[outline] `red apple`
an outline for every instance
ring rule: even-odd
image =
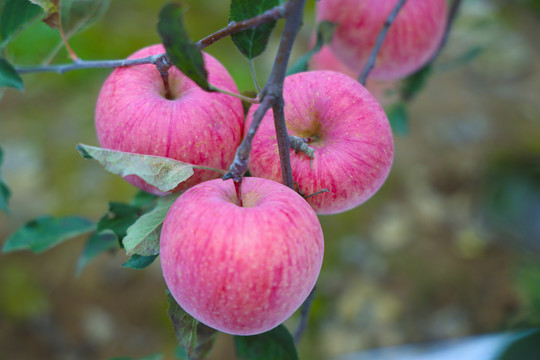
[[[375,79],[382,80],[394,80],[404,78],[421,68],[436,51],[442,39],[445,30],[447,15],[447,9],[446,0],[408,0],[401,9],[386,36],[370,76]],[[364,67],[385,22],[399,0],[323,0],[317,3],[317,21],[330,21],[338,24],[331,42],[330,46],[335,55],[352,70],[359,74]]]
[[[189,163],[222,169],[227,169],[234,157],[236,149],[242,139],[243,113],[241,101],[228,95],[206,92],[173,66],[169,71],[169,80],[174,98],[170,100],[166,98],[162,79],[155,65],[140,65],[115,69],[105,82],[97,99],[95,122],[98,140],[102,147],[114,150],[166,157]],[[225,68],[213,56],[203,53],[203,57],[209,76],[209,82],[216,87],[233,92],[238,92],[233,80]],[[219,173],[206,170],[194,170],[194,175],[173,190],[180,191],[206,180],[218,177]],[[166,52],[161,44],[141,49],[129,57],[130,59],[141,58]],[[135,176],[127,176],[126,180],[143,190],[160,195],[164,195],[159,190]]]
[[[217,179],[201,183],[188,190],[177,199],[165,217],[160,240],[160,257],[164,278],[171,293],[181,307],[192,316],[207,325],[223,332],[238,335],[251,335],[268,331],[286,320],[304,301],[314,286],[322,264],[324,243],[322,229],[315,213],[303,198],[290,188],[269,180],[249,177],[243,179],[242,188],[243,206],[239,206],[232,180],[224,181]]]
[[[329,214],[341,212],[356,207],[365,201],[381,187],[390,170],[393,157],[393,143],[391,129],[383,109],[372,95],[358,82],[344,74],[328,71],[311,71],[292,75],[285,78],[283,95],[285,103],[285,118],[289,134],[306,139],[315,152],[313,161],[302,153],[291,152],[293,178],[302,194],[309,195],[326,188],[330,191],[311,197],[307,200],[319,214]],[[282,178],[272,112],[270,110],[265,116],[254,138],[249,164],[252,175],[282,182]],[[258,106],[253,106],[248,113],[246,128],[250,126],[254,112]]]
[[[358,73],[352,70],[336,58],[328,46],[323,46],[320,51],[313,55],[310,61],[310,70],[329,70],[343,73],[354,78],[358,78]],[[365,86],[370,93],[376,98],[383,107],[392,104],[398,100],[398,87],[399,83],[396,81],[379,81],[368,79]]]

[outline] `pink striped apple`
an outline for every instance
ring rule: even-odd
[[[381,80],[396,80],[406,77],[422,67],[436,51],[442,39],[446,25],[447,11],[446,0],[407,0],[388,31],[370,76],[374,79]],[[344,63],[355,72],[360,73],[365,65],[380,32],[388,16],[399,0],[321,0],[317,5],[317,21],[330,21],[338,24],[331,42],[330,46],[335,55]]]
[[[337,59],[328,46],[323,46],[320,51],[313,55],[310,61],[310,70],[329,70],[343,73],[357,79],[359,74],[349,68],[339,60]],[[398,99],[398,87],[399,83],[396,81],[379,81],[368,78],[365,87],[379,102],[383,107],[395,103]]]
[[[302,153],[291,152],[293,178],[302,194],[309,195],[324,189],[330,190],[307,199],[318,214],[332,214],[348,210],[361,204],[374,194],[382,185],[390,171],[393,157],[393,143],[391,129],[383,109],[372,95],[358,82],[344,74],[328,71],[311,71],[292,75],[285,78],[283,95],[285,103],[285,118],[289,134],[305,139],[315,152],[313,161]],[[272,112],[270,110],[265,116],[254,138],[249,164],[251,175],[281,181],[281,171]],[[256,105],[250,109],[246,122],[246,128],[251,125]]]
[[[238,200],[232,180],[223,181],[218,179],[201,183],[188,190],[175,201],[165,218],[160,239],[160,257],[164,278],[171,293],[180,306],[189,314],[203,323],[220,331],[237,335],[251,335],[268,331],[286,320],[304,301],[314,286],[322,264],[324,243],[322,229],[314,211],[300,195],[284,185],[265,179],[249,177],[242,180],[242,206],[238,206]]]
[[[228,95],[205,92],[175,67],[168,70],[173,99],[166,98],[162,79],[155,65],[138,65],[114,70],[105,82],[100,92],[96,105],[95,122],[98,140],[102,147],[114,150],[166,157],[189,163],[222,169],[226,169],[233,160],[236,149],[242,139],[243,113],[241,101]],[[225,68],[213,56],[203,53],[203,57],[209,76],[209,82],[216,87],[238,93],[235,83]],[[196,169],[191,177],[172,191],[180,191],[206,180],[218,177],[219,173],[213,171]],[[135,52],[129,59],[141,58],[166,52],[162,45],[153,45]],[[132,175],[125,177],[129,182],[143,190],[159,195],[164,195],[158,189],[144,182],[141,178]]]

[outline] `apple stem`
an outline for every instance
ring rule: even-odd
[[[254,64],[254,60],[252,58],[249,62],[250,69],[252,78],[254,83],[255,89],[258,95],[260,93],[261,89],[257,76]]]
[[[163,81],[165,92],[165,98],[169,100],[174,99],[171,89],[169,79],[169,70],[172,65],[169,60],[167,56],[162,56],[157,58],[155,62],[156,67]]]
[[[366,64],[358,78],[358,80],[361,84],[365,86],[366,82],[368,76],[375,64],[376,59],[388,31],[390,27],[394,21],[400,10],[403,6],[407,0],[399,0],[390,14],[387,18],[382,29],[378,35],[376,42],[374,46]]]
[[[233,181],[237,198],[237,204],[238,206],[243,207],[242,194],[241,192],[242,178],[238,181]]]
[[[211,85],[210,85],[212,90],[218,92],[231,96],[238,98],[245,102],[253,104],[259,104],[259,100],[256,98],[250,98],[243,95],[227,91],[227,90],[217,88]]]

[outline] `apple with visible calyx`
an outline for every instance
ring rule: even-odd
[[[373,79],[382,80],[394,80],[403,78],[420,69],[431,57],[437,50],[443,37],[447,20],[447,9],[446,0],[408,0],[403,6],[389,29],[379,52],[373,69],[370,74]],[[336,56],[353,71],[360,73],[365,65],[387,18],[397,4],[399,0],[324,0],[317,3],[317,21],[330,21],[338,24],[331,41],[330,47]]]
[[[284,185],[265,179],[249,177],[243,179],[241,190],[242,205],[240,207],[232,180],[215,179],[194,186],[179,197],[166,215],[160,238],[160,258],[164,277],[169,290],[182,309],[201,322],[220,331],[237,335],[251,335],[268,331],[286,320],[304,301],[314,286],[322,264],[324,243],[322,230],[316,214],[306,201],[297,193]]]
[[[374,194],[382,185],[390,171],[393,158],[393,142],[391,129],[383,109],[373,96],[358,82],[346,75],[330,71],[309,71],[292,75],[285,78],[283,93],[285,118],[289,134],[305,139],[310,147],[314,149],[314,160],[303,154],[290,150],[293,180],[297,183],[299,191],[305,195],[310,195],[327,188],[329,192],[319,194],[306,199],[318,214],[332,214],[348,210],[361,204]],[[281,182],[282,177],[272,110],[265,115],[253,140],[249,166],[252,175]],[[246,120],[246,130],[251,125],[254,113],[258,106],[252,106]]]
[[[337,59],[328,46],[323,46],[320,51],[313,55],[310,61],[310,70],[329,70],[343,73],[353,78],[357,78],[359,74],[349,68],[339,60]],[[399,100],[399,93],[398,88],[399,82],[395,81],[379,81],[368,78],[365,87],[379,102],[383,107],[394,103]]]
[[[106,80],[101,90],[97,101],[95,117],[96,132],[100,145],[105,148],[120,151],[166,157],[188,163],[226,170],[234,158],[235,151],[241,140],[244,115],[241,100],[224,94],[204,91],[175,67],[169,68],[169,80],[172,96],[171,100],[166,97],[164,83],[155,65],[147,64],[115,69]],[[203,58],[208,74],[209,83],[218,88],[237,93],[236,85],[226,69],[213,56],[203,53]],[[206,180],[218,177],[219,173],[212,171],[195,169],[192,176],[172,191],[180,191]],[[153,45],[135,52],[129,59],[143,58],[152,55],[165,53],[163,45]],[[125,178],[134,185],[146,191],[159,195],[165,194],[138,177],[131,174]]]

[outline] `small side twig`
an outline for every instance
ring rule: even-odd
[[[307,195],[303,195],[304,200],[305,199],[324,193],[329,193],[330,191],[330,190],[326,188],[321,190],[320,190],[314,193]]]
[[[407,0],[399,0],[398,2],[386,20],[381,31],[378,36],[375,44],[369,57],[367,62],[357,80],[363,85],[365,85],[369,74],[373,68],[375,64],[376,59],[388,31],[390,27],[393,23],[398,13],[403,6]]]
[[[298,324],[293,335],[295,344],[298,345],[299,342],[307,326],[307,322],[310,308],[314,298],[315,297],[316,287],[314,287],[302,305],[300,311],[300,319]]]
[[[442,51],[448,41],[449,35],[462,3],[462,0],[454,0],[449,11],[445,29],[444,33],[438,48],[436,52],[432,56],[427,63],[427,65],[433,63],[438,57]]]

